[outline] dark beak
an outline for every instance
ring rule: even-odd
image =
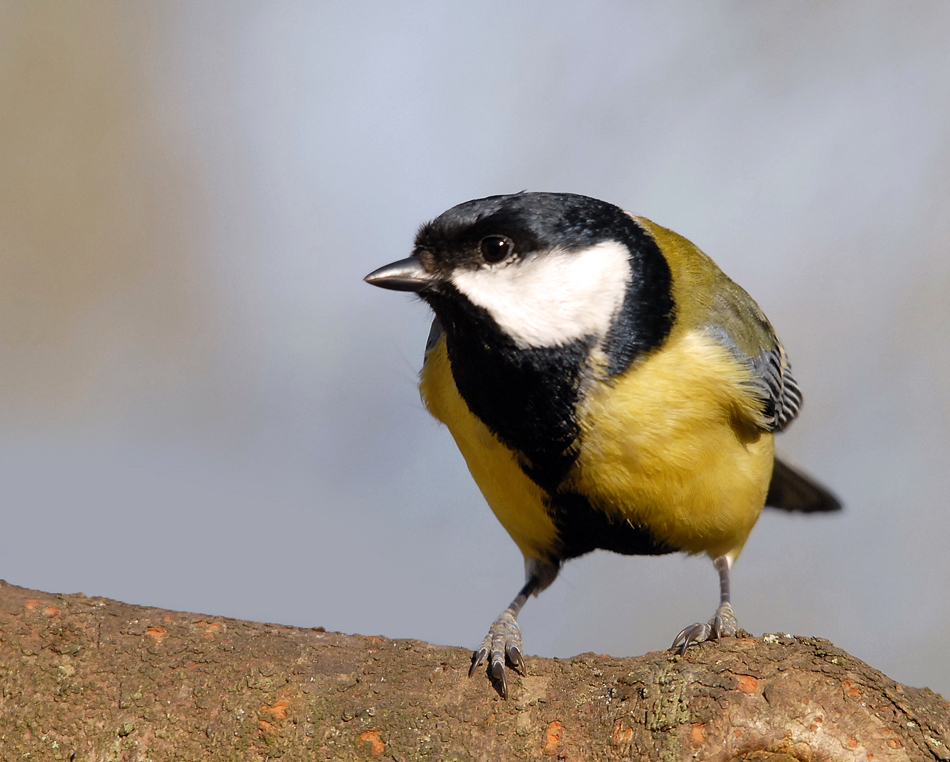
[[[365,282],[382,288],[399,291],[420,292],[433,283],[435,278],[425,270],[417,257],[412,256],[375,270],[364,278]]]

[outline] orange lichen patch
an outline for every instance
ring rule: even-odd
[[[160,644],[166,636],[167,632],[164,628],[152,626],[146,630],[146,635],[150,636],[154,639],[157,644]]]
[[[381,739],[380,734],[374,730],[363,732],[360,737],[361,744],[368,745],[371,756],[376,756],[382,754],[385,750],[385,745]]]
[[[263,706],[260,711],[263,712],[270,713],[274,719],[287,719],[287,709],[290,703],[283,699],[281,699],[272,706],[271,707]]]
[[[266,733],[271,732],[274,727],[273,723],[268,722],[262,719],[258,719],[259,726],[260,730]]]
[[[847,695],[852,696],[861,696],[860,691],[856,688],[851,688],[851,689],[847,691]]]
[[[696,723],[692,725],[690,732],[690,740],[693,745],[698,746],[704,745],[706,741],[705,723]]]
[[[57,615],[60,613],[60,609],[52,605],[49,605],[44,608],[42,613],[48,617],[52,617]]]
[[[204,621],[200,621],[198,624],[206,627],[202,637],[209,638],[214,638],[216,633],[220,631],[222,626],[220,623],[212,623],[210,624]]]
[[[630,744],[633,736],[633,730],[625,725],[623,721],[617,721],[613,729],[612,736],[613,743],[618,746],[625,747]]]
[[[754,677],[746,675],[737,675],[737,690],[744,693],[749,694],[755,693],[757,686],[757,681]]]
[[[169,615],[165,615],[164,617],[164,621],[169,623],[173,621],[172,617]]]
[[[848,737],[846,740],[847,745],[852,748],[855,748],[858,744],[858,740],[852,737]]]
[[[29,610],[34,610],[40,606],[40,601],[36,600],[27,600],[24,605]]]
[[[901,743],[897,739],[891,738],[886,742],[889,747],[896,749],[901,747]]]
[[[545,732],[545,739],[542,751],[545,754],[556,754],[564,735],[564,725],[559,721],[552,721],[548,726]]]

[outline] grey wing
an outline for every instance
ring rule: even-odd
[[[762,425],[765,430],[772,432],[779,432],[785,429],[798,414],[802,404],[802,393],[793,375],[783,347],[769,330],[769,334],[773,341],[771,347],[760,349],[757,354],[751,356],[740,347],[723,325],[706,326],[706,332],[728,349],[738,360],[752,371],[752,391],[762,402]]]
[[[801,392],[793,376],[783,348],[775,338],[773,348],[761,350],[755,357],[750,357],[739,349],[727,332],[717,327],[714,333],[722,344],[727,347],[754,371],[753,383],[756,395],[763,401],[763,421],[766,431],[779,432],[786,428],[797,415],[803,402]],[[805,513],[833,512],[841,509],[841,503],[836,496],[805,473],[776,457],[766,499],[765,505],[787,511]]]
[[[802,393],[791,371],[791,367],[784,349],[763,312],[746,292],[724,277],[725,286],[712,301],[705,330],[733,353],[738,360],[752,371],[753,393],[762,401],[763,427],[766,431],[777,432],[784,430],[798,414],[802,404]]]
[[[779,432],[785,429],[799,413],[802,402],[802,393],[793,375],[785,351],[765,316],[752,299],[739,287],[730,281],[713,302],[705,330],[752,371],[752,391],[762,402],[762,426],[766,431]],[[776,457],[765,505],[788,511],[806,513],[840,511],[841,504],[837,497],[809,476]]]
[[[776,339],[774,348],[764,349],[755,357],[749,359],[754,372],[754,384],[765,405],[765,417],[769,431],[779,432],[785,429],[799,413],[802,403],[802,393],[791,371],[783,346]]]

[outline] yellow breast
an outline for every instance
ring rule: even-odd
[[[760,415],[757,401],[748,393],[746,372],[724,347],[698,330],[674,331],[663,351],[647,356],[614,381],[594,384],[579,411],[582,445],[578,461],[569,479],[570,487],[587,496],[595,507],[651,529],[657,538],[688,552],[737,557],[764,504],[773,465],[773,436],[754,425]]]
[[[526,558],[546,559],[557,543],[556,529],[546,510],[544,491],[524,474],[513,455],[467,407],[458,391],[451,372],[444,335],[428,354],[421,374],[420,389],[423,401],[430,413],[449,428],[474,478],[490,507]]]

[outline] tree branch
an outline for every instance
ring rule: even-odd
[[[422,759],[771,760],[775,762],[874,759],[950,760],[950,704],[932,691],[904,687],[822,639],[777,636],[731,640],[690,648],[685,657],[661,651],[624,659],[586,654],[568,660],[527,658],[527,677],[511,676],[511,700],[501,700],[483,673],[467,678],[470,651],[412,641],[338,634],[139,607],[99,598],[41,593],[0,583],[0,760],[225,760]]]

